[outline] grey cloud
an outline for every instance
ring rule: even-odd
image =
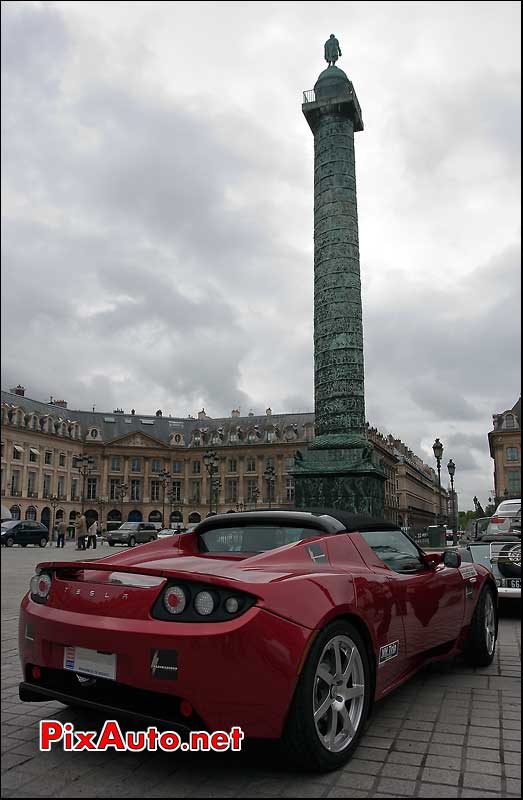
[[[300,111],[300,93],[322,68],[323,27],[331,33],[332,8],[292,3],[207,4],[203,17],[200,4],[125,5],[125,26],[119,24],[119,4],[76,6],[11,3],[3,6],[3,320],[3,382],[25,383],[32,396],[65,394],[73,405],[187,412],[202,406],[217,417],[236,407],[285,411],[312,409],[312,138]],[[459,458],[465,497],[490,489],[492,468],[485,436],[493,412],[512,405],[519,391],[520,259],[517,224],[519,144],[519,73],[515,29],[520,8],[499,2],[482,4],[338,3],[335,30],[343,46],[342,66],[355,82],[367,126],[357,142],[368,421],[400,437],[419,454],[437,434]],[[201,57],[194,63],[192,33],[197,26]]]

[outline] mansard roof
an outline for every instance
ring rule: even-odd
[[[97,428],[100,432],[100,442],[109,443],[133,433],[145,434],[168,445],[172,434],[180,433],[186,446],[191,443],[194,430],[210,433],[221,430],[225,436],[239,429],[246,435],[249,431],[257,428],[262,432],[276,427],[283,433],[287,428],[296,426],[299,437],[303,438],[304,426],[314,424],[314,412],[284,414],[252,415],[240,417],[214,418],[185,418],[164,416],[85,411],[72,409],[43,402],[2,390],[1,397],[3,403],[23,408],[26,413],[36,412],[39,416],[50,415],[79,423],[82,429],[82,439],[91,428]]]

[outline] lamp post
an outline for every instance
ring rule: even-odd
[[[82,478],[81,512],[83,516],[85,504],[85,487],[87,475],[89,474],[94,464],[94,458],[85,454],[82,454],[73,456],[73,467],[77,468]]]
[[[237,502],[236,505],[236,511],[239,512],[243,512],[245,509],[245,504],[242,502]]]
[[[124,498],[127,494],[128,490],[128,485],[124,483],[119,483],[117,489],[117,491],[121,509],[121,519],[122,523],[124,522],[123,515],[123,506]]]
[[[54,533],[55,521],[55,515],[56,509],[60,502],[57,495],[51,494],[48,499],[53,511],[52,516],[51,528],[50,535],[50,539],[52,542]]]
[[[216,463],[217,462],[216,453],[214,450],[207,450],[204,455],[203,460],[208,476],[208,483],[207,481],[209,498],[209,514],[212,514],[213,484],[213,477],[217,470],[218,469]]]
[[[220,478],[217,476],[212,479],[212,489],[216,511],[218,514],[219,498],[219,493],[222,487]]]
[[[454,482],[454,478],[456,466],[452,459],[450,459],[447,465],[448,472],[450,477],[451,485],[452,516],[453,545],[457,545],[457,535],[456,514],[455,503]]]
[[[268,500],[269,504],[269,509],[271,509],[272,500],[273,494],[273,490],[276,478],[275,475],[275,470],[273,466],[267,466],[263,474],[263,476],[267,483]]]
[[[258,500],[260,495],[260,491],[258,487],[254,487],[251,494],[251,498],[254,505],[254,510],[256,510]]]
[[[101,534],[103,526],[103,509],[105,505],[106,505],[108,501],[107,497],[103,497],[101,496],[97,498],[97,503],[100,510],[100,521],[99,519],[100,525],[100,534]]]
[[[438,504],[437,509],[435,516],[436,521],[436,525],[440,525],[441,511],[441,462],[444,448],[438,437],[436,438],[432,449],[437,462],[438,482]]]
[[[162,485],[162,527],[166,527],[165,524],[165,506],[166,490],[166,486],[171,478],[171,474],[164,469],[160,474],[159,472],[158,478]]]

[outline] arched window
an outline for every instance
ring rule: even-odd
[[[10,510],[11,518],[14,520],[20,520],[21,518],[21,510],[19,506],[18,505],[14,505],[8,510]]]
[[[201,445],[201,433],[200,431],[196,431],[193,435],[193,443],[196,447]]]
[[[160,511],[156,510],[155,510],[151,512],[150,513],[148,519],[149,522],[157,522],[162,523],[162,515]]]
[[[178,511],[172,511],[169,518],[170,524],[177,523],[183,523],[183,516],[182,512]]]
[[[118,509],[113,509],[107,513],[107,521],[121,521],[121,511]]]
[[[36,521],[37,516],[37,512],[35,507],[33,506],[29,506],[26,511],[25,514],[25,519],[27,520]]]
[[[252,443],[256,441],[256,433],[252,430],[248,432],[247,441],[250,443]]]
[[[143,517],[141,511],[134,509],[129,512],[128,517],[128,521],[131,522],[141,522],[143,521]]]
[[[201,520],[201,515],[197,512],[191,512],[189,515],[188,519],[188,523],[191,524],[199,523]]]
[[[511,428],[509,429],[515,428],[515,418],[513,414],[507,414],[505,417],[505,428]]]

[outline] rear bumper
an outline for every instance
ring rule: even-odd
[[[111,702],[103,700],[101,694],[97,695],[98,699],[84,695],[71,689],[67,691],[59,690],[24,681],[19,684],[19,694],[20,700],[30,702],[46,702],[50,700],[55,700],[69,705],[82,707],[94,712],[102,714],[107,718],[118,717],[126,717],[144,726],[154,725],[174,730],[183,735],[194,729],[197,725],[196,720],[183,722],[176,718],[174,714],[170,716],[165,713],[159,714],[146,713],[135,708],[130,708],[122,698],[120,702],[115,701],[115,694],[113,690]]]
[[[116,654],[116,681],[96,680],[101,692],[82,692],[80,696],[108,710],[115,706],[131,711],[145,691],[149,700],[160,697],[164,709],[179,710],[181,700],[189,701],[201,723],[199,727],[211,730],[227,730],[234,726],[240,726],[246,736],[254,738],[279,738],[282,733],[288,708],[292,698],[301,662],[313,632],[255,606],[234,620],[221,623],[180,623],[160,620],[116,618],[62,610],[35,603],[27,595],[22,602],[19,623],[19,648],[25,682],[21,685],[21,698],[29,700],[29,692],[35,692],[67,703],[78,702],[78,688],[70,685],[75,673],[64,669],[64,647],[79,647]],[[152,665],[153,656],[158,650],[175,652],[178,668],[172,679],[155,672]],[[42,676],[38,681],[32,677],[32,665],[41,667]],[[112,696],[127,693],[125,703],[112,703]],[[63,700],[54,693],[70,698],[72,688],[74,698]]]
[[[500,599],[507,598],[521,599],[521,589],[514,588],[510,588],[498,587],[498,595]]]

